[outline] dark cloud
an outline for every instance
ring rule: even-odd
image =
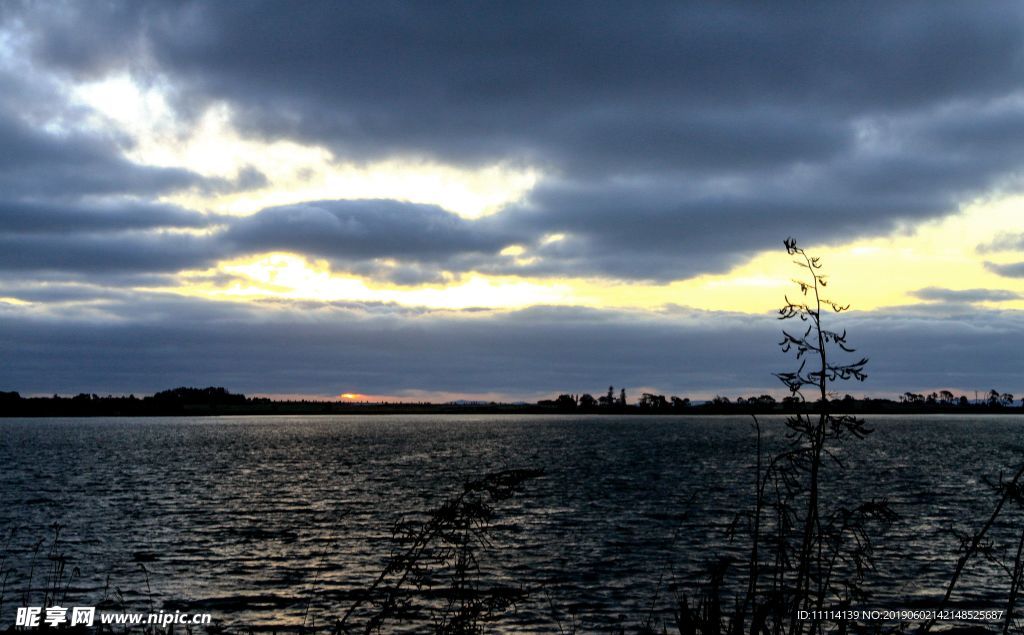
[[[245,217],[206,215],[167,205],[128,203],[93,205],[0,203],[0,270],[41,271],[63,271],[69,275],[105,273],[173,272],[207,267],[222,259],[276,251],[282,251],[329,260],[336,269],[402,284],[444,281],[452,276],[447,271],[486,262],[522,235],[463,218],[435,206],[379,200],[312,201],[314,202],[269,208]],[[200,233],[181,231],[193,229],[207,230]]]
[[[232,178],[207,177],[196,187],[202,192],[208,194],[218,194],[233,193],[264,188],[270,185],[270,181],[266,175],[250,164],[237,171],[239,172]]]
[[[394,258],[419,262],[439,262],[461,253],[495,253],[509,243],[509,237],[490,233],[485,227],[435,206],[383,200],[342,200],[338,201],[317,201],[301,204],[269,208],[233,222],[222,238],[239,252],[252,252],[284,250],[343,261],[371,260],[377,258]]]
[[[935,287],[928,287],[916,291],[911,294],[921,300],[956,303],[995,302],[1001,302],[1021,299],[1021,294],[1012,291],[995,289],[965,289],[957,290]]]
[[[987,269],[1001,276],[1015,278],[1024,278],[1024,262],[1020,262],[1004,264],[986,261],[985,266]]]
[[[7,200],[17,198],[73,199],[84,196],[121,195],[154,195],[203,185],[204,178],[185,169],[145,166],[124,159],[124,152],[131,148],[132,140],[123,134],[84,125],[91,113],[86,108],[69,102],[61,86],[43,73],[20,74],[0,63],[0,167],[0,195]]]
[[[119,194],[152,195],[199,186],[206,180],[184,169],[142,166],[123,158],[123,148],[119,146],[116,139],[77,132],[48,132],[19,119],[12,114],[0,111],[0,146],[4,149],[0,156],[0,190],[6,198],[16,197],[75,198],[87,195],[108,195]],[[30,102],[22,106],[31,109]]]
[[[966,201],[995,192],[1016,191],[1024,163],[1020,68],[1024,62],[1024,9],[1010,2],[979,6],[925,3],[773,3],[764,7],[647,2],[641,10],[625,4],[563,2],[547,5],[380,2],[365,4],[309,3],[300,9],[275,3],[113,3],[27,6],[19,12],[37,64],[82,79],[127,70],[143,81],[167,77],[182,116],[197,115],[213,102],[228,102],[244,133],[269,139],[293,139],[332,148],[342,159],[423,158],[472,166],[495,163],[539,166],[547,176],[525,205],[461,232],[467,242],[447,264],[517,273],[508,261],[472,257],[492,235],[533,234],[519,240],[536,243],[545,233],[571,233],[574,240],[550,246],[526,272],[673,279],[729,266],[791,233],[817,244],[888,232],[902,222],[953,213]],[[392,251],[401,238],[409,240],[406,280],[436,279],[444,272],[413,237],[400,233],[374,251]],[[374,271],[376,263],[349,261],[347,266]]]
[[[791,366],[792,360],[777,351],[779,323],[772,317],[673,309],[658,313],[543,307],[488,316],[462,312],[422,311],[385,305],[363,306],[325,303],[236,305],[154,295],[92,300],[88,310],[33,315],[34,308],[1,306],[0,351],[7,361],[0,369],[0,387],[25,392],[148,392],[179,384],[226,385],[236,390],[333,394],[349,391],[389,395],[420,390],[431,392],[497,392],[517,397],[565,391],[600,391],[609,384],[653,388],[668,394],[695,395],[722,392],[732,395],[767,390],[782,394],[770,373]],[[870,394],[950,388],[963,391],[996,387],[1012,391],[1024,380],[1017,355],[1024,331],[1021,314],[985,311],[964,314],[906,309],[847,317],[834,323],[849,330],[851,343],[871,359],[867,384],[837,385],[837,390]]]
[[[4,234],[45,234],[78,232],[87,233],[102,233],[115,231],[146,230],[162,228],[203,228],[215,223],[219,217],[202,215],[178,207],[137,202],[122,203],[94,204],[90,206],[53,203],[0,202],[0,231]]]
[[[118,299],[125,300],[130,299],[131,292],[115,288],[109,285],[85,284],[75,283],[62,280],[58,282],[50,282],[45,279],[31,278],[14,283],[0,284],[0,298],[11,298],[24,302],[51,304],[104,301],[111,299]]]
[[[737,140],[731,155],[764,151],[756,142],[773,137],[772,112],[791,125],[789,142],[762,144],[778,150],[763,156],[771,164],[820,156],[822,146],[841,147],[847,135],[826,135],[832,142],[812,141],[821,130],[813,124],[800,136],[794,109],[842,116],[920,107],[970,94],[983,98],[1002,95],[1016,82],[1021,50],[1021,9],[1011,4],[992,4],[983,9],[915,3],[870,6],[822,3],[812,8],[797,3],[764,7],[728,7],[650,3],[643,9],[612,3],[570,3],[524,8],[516,3],[422,5],[394,2],[359,5],[310,4],[299,11],[269,2],[247,5],[134,3],[36,10],[31,17],[38,58],[81,75],[94,76],[144,60],[188,83],[189,97],[226,98],[242,107],[246,124],[269,135],[283,134],[376,152],[414,151],[468,158],[507,156],[510,148],[527,154],[583,156],[582,152],[564,152],[573,137],[588,145],[603,137],[609,141],[604,152],[614,162],[647,155],[644,142],[676,137],[687,153],[698,139],[712,152],[725,141]],[[578,134],[576,125],[607,135]],[[655,114],[637,125],[637,112]]]
[[[992,241],[977,246],[977,252],[983,254],[996,252],[1015,251],[1024,249],[1024,234],[1001,233]]]
[[[208,229],[225,220],[217,215],[205,215],[168,205],[134,202],[81,204],[55,202],[33,203],[0,201],[0,270],[20,273],[58,272],[71,279],[87,276],[117,284],[113,277],[129,277],[122,282],[132,282],[139,274],[168,273],[211,265],[224,251],[207,235],[178,230]]]
[[[1024,234],[1010,233],[1003,232],[993,240],[977,247],[977,251],[981,254],[1000,253],[1012,257],[1018,256],[1019,252],[1024,248]],[[1010,278],[1024,278],[1024,262],[999,263],[991,261],[984,261],[984,267],[998,275]]]
[[[493,261],[480,266],[507,273],[579,275],[597,274],[615,277],[666,281],[729,268],[761,250],[775,246],[787,235],[798,235],[803,243],[846,242],[858,237],[892,231],[905,219],[923,217],[954,204],[953,194],[937,185],[924,193],[924,183],[906,182],[905,188],[888,182],[891,178],[880,170],[848,176],[849,180],[862,182],[856,188],[836,176],[813,171],[794,179],[765,178],[745,192],[728,192],[705,182],[675,182],[658,178],[622,183],[559,182],[540,185],[533,193],[529,205],[513,207],[486,221],[510,234],[525,232],[534,235],[540,260],[527,267],[510,267],[507,262]],[[562,232],[572,239],[544,245],[544,235]]]
[[[253,169],[243,170],[235,180],[207,179],[186,169],[143,166],[124,158],[131,145],[131,139],[84,124],[89,113],[70,102],[54,83],[43,76],[15,76],[7,68],[0,69],[0,271],[37,275],[48,272],[62,274],[66,281],[84,277],[127,285],[142,275],[173,272],[210,263],[220,251],[209,239],[182,230],[203,230],[222,222],[222,218],[151,201],[161,195],[189,189],[236,189],[257,184],[262,176]]]
[[[211,264],[217,255],[208,239],[191,235],[144,232],[124,232],[116,234],[18,235],[0,234],[0,269],[11,271],[62,271],[72,274],[162,272],[172,272]]]
[[[208,179],[186,169],[145,166],[124,158],[133,142],[130,138],[87,122],[97,114],[69,101],[61,86],[43,73],[18,75],[0,63],[0,270],[21,276],[47,273],[62,274],[64,280],[92,279],[118,285],[137,283],[140,277],[210,264],[220,249],[207,238],[181,231],[208,229],[224,220],[219,216],[152,202],[156,197],[185,190],[230,191],[260,186],[267,179],[252,167],[241,170],[234,179]]]

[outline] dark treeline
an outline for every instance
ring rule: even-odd
[[[306,414],[440,414],[453,413],[491,414],[562,413],[610,414],[786,414],[818,411],[822,406],[820,401],[805,401],[789,396],[778,400],[770,395],[731,398],[718,396],[709,401],[692,401],[688,398],[643,393],[635,402],[629,400],[623,388],[617,392],[611,387],[598,398],[588,394],[564,394],[535,403],[460,402],[438,403],[320,401],[316,400],[274,400],[231,392],[221,387],[193,388],[181,387],[147,396],[102,396],[84,393],[71,397],[22,397],[18,392],[0,392],[0,416],[15,417],[66,416],[183,416]],[[1019,405],[1012,394],[994,390],[974,398],[942,391],[925,395],[907,392],[897,400],[865,397],[858,399],[849,395],[829,401],[829,406],[850,413],[1024,413],[1024,398]]]
[[[251,397],[238,393],[233,393],[222,387],[193,388],[181,387],[147,396],[104,396],[84,393],[71,397],[55,395],[51,397],[22,397],[18,392],[0,392],[0,416],[13,417],[112,416],[203,416],[236,415],[315,414],[389,414],[427,412],[434,413],[457,412],[490,412],[521,411],[514,405],[491,403],[443,404],[417,403],[357,402],[305,400],[273,400],[263,397]]]
[[[687,398],[645,393],[634,403],[628,401],[624,390],[620,390],[617,398],[613,387],[609,387],[607,394],[596,399],[590,394],[561,394],[555,399],[538,401],[538,406],[563,412],[646,414],[650,413],[709,414],[757,414],[815,412],[821,409],[822,401],[805,401],[796,396],[787,396],[779,400],[770,395],[730,398],[718,395],[709,401],[694,402]],[[827,407],[850,413],[1018,413],[1024,411],[1024,398],[1018,406],[1013,394],[993,389],[971,400],[965,395],[957,395],[945,390],[924,395],[905,391],[897,400],[871,397],[856,398],[849,394],[829,400]]]

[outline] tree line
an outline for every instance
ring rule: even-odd
[[[1013,394],[993,389],[973,399],[944,390],[925,394],[905,392],[896,399],[867,397],[856,398],[849,394],[811,401],[790,395],[778,399],[768,394],[734,398],[718,395],[709,400],[699,401],[673,395],[667,397],[663,394],[645,393],[634,403],[627,402],[625,390],[621,389],[618,397],[614,397],[614,389],[609,386],[609,392],[596,399],[589,393],[580,394],[564,393],[553,399],[546,399],[536,402],[539,407],[563,412],[672,413],[687,413],[692,414],[734,412],[743,414],[754,413],[787,413],[819,409],[826,403],[851,412],[895,413],[992,412],[1024,409],[1024,398],[1018,404]]]

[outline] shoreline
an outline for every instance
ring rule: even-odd
[[[254,416],[258,417],[287,416],[377,416],[410,415],[570,415],[592,417],[637,416],[779,416],[821,413],[812,403],[807,408],[760,408],[709,406],[696,405],[681,409],[658,410],[635,407],[620,409],[567,410],[529,405],[464,406],[439,404],[433,405],[415,404],[407,406],[400,404],[338,404],[330,402],[308,402],[297,404],[282,404],[269,407],[232,407],[189,405],[178,408],[64,408],[50,404],[0,409],[0,419],[27,418],[128,418]],[[882,415],[1024,415],[1024,407],[991,408],[985,405],[948,408],[903,407],[893,401],[893,407],[830,408],[829,413],[859,416]]]

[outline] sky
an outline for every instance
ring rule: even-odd
[[[793,360],[779,351],[778,309],[799,273],[781,244],[790,235],[825,264],[829,294],[852,309],[826,319],[870,360],[866,383],[834,386],[838,394],[889,396],[907,391],[1024,392],[1024,9],[1020,3],[860,3],[356,2],[14,2],[0,3],[0,389],[30,394],[142,394],[181,385],[216,385],[251,394],[370,400],[532,400],[564,392],[601,394],[607,386],[696,398],[786,392],[771,373],[793,369]]]

